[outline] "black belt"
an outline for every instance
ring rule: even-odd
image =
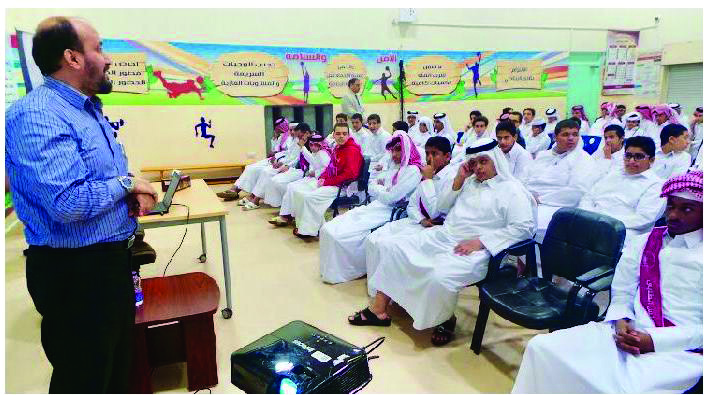
[[[42,250],[73,251],[77,252],[81,251],[104,250],[126,250],[130,249],[133,245],[135,240],[135,235],[131,235],[128,239],[120,241],[108,242],[97,243],[86,246],[73,248],[55,248],[47,246],[42,246],[30,245],[29,248],[31,250]]]

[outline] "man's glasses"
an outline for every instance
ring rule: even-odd
[[[646,159],[650,157],[646,154],[642,153],[633,153],[627,152],[623,155],[625,160],[629,160],[633,159],[636,161],[641,161]]]

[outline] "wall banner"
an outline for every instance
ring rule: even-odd
[[[403,61],[406,78],[404,89],[406,102],[506,99],[567,96],[568,52],[513,51],[425,51],[279,47],[196,43],[143,41],[127,39],[103,39],[103,50],[114,59],[109,75],[114,83],[114,92],[101,96],[105,105],[273,105],[338,104],[348,88],[346,83],[354,77],[362,79],[362,98],[365,103],[397,103],[399,95],[399,61]],[[17,32],[25,45],[19,48],[28,60],[21,67],[31,70],[31,33]]]

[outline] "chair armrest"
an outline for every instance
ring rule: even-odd
[[[502,260],[508,255],[519,256],[526,255],[531,247],[532,249],[537,244],[533,239],[529,239],[516,243],[509,247],[503,250],[493,257],[490,258],[488,265],[488,278],[494,275],[499,270]]]
[[[608,290],[610,290],[613,279],[613,275],[608,275],[610,276],[603,277],[585,286],[588,289],[596,293]]]
[[[575,282],[579,283],[585,287],[599,279],[604,278],[613,274],[614,272],[614,268],[610,266],[601,266],[576,277]]]

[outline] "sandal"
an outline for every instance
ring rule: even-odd
[[[431,338],[431,343],[435,346],[442,346],[447,344],[453,339],[454,335],[455,327],[457,319],[454,315],[449,320],[437,326],[434,331]]]
[[[279,227],[288,226],[286,225],[290,224],[290,221],[285,220],[280,216],[276,216],[272,218],[271,218],[268,222],[273,225]]]
[[[243,197],[245,198],[240,199],[237,203],[238,206],[243,206],[249,201],[248,197]]]
[[[247,211],[257,209],[261,207],[249,200],[243,206],[242,210]]]
[[[355,313],[353,319],[348,319],[349,324],[357,326],[374,326],[387,327],[391,325],[391,318],[381,319],[375,314],[368,307],[364,309]],[[364,319],[361,317],[364,316]]]
[[[234,196],[238,196],[238,192],[237,192],[233,190],[230,189],[223,191],[216,194],[219,198],[233,198]]]

